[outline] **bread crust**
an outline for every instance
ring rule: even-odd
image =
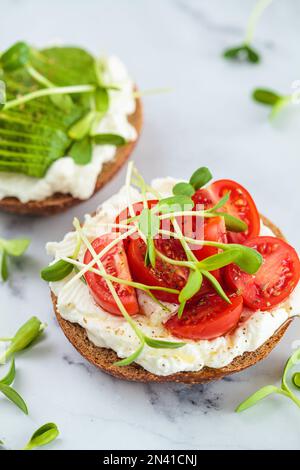
[[[71,207],[87,201],[75,198],[70,194],[57,193],[41,201],[28,201],[27,203],[23,203],[18,199],[14,197],[7,197],[0,200],[0,210],[11,213],[23,215],[46,216],[55,214],[66,210]],[[102,170],[98,177],[93,195],[99,191],[118,171],[122,167],[133,151],[138,140],[138,138],[133,142],[131,142],[121,147],[117,148],[116,155],[112,161],[104,163]],[[142,128],[143,120],[143,112],[141,98],[136,98],[136,109],[134,113],[128,117],[129,122],[134,126],[139,137]]]
[[[286,330],[292,321],[292,319],[288,319],[265,343],[256,350],[252,352],[246,352],[242,355],[235,358],[229,365],[217,369],[205,367],[199,371],[193,372],[180,372],[166,376],[159,376],[149,372],[139,365],[134,363],[128,366],[122,367],[115,366],[114,363],[119,359],[116,353],[112,350],[95,346],[88,338],[85,330],[77,324],[72,323],[63,319],[57,309],[57,298],[52,291],[51,295],[55,313],[59,324],[68,339],[81,355],[91,363],[103,371],[120,379],[139,382],[154,382],[158,383],[167,382],[171,382],[193,384],[205,383],[211,381],[220,379],[228,375],[239,372],[255,364],[265,358],[273,349],[283,336]],[[265,217],[261,216],[265,225],[270,228],[277,237],[285,239],[280,229]]]

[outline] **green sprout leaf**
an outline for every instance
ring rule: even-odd
[[[5,251],[2,247],[2,249],[0,249],[0,259],[1,275],[2,281],[5,282],[8,278],[8,273],[7,260],[7,256]]]
[[[58,108],[66,113],[70,112],[74,104],[70,96],[68,95],[53,95],[49,97],[52,103]]]
[[[240,219],[225,212],[216,212],[216,215],[220,216],[224,218],[226,228],[228,231],[237,232],[243,232],[247,230],[248,226],[245,222]]]
[[[150,262],[153,267],[155,267],[156,253],[153,239],[157,234],[159,230],[160,226],[160,221],[157,215],[152,212],[149,208],[144,208],[139,217],[138,224],[139,230],[145,235],[147,242],[147,248],[145,260],[146,266]]]
[[[262,255],[254,249],[243,245],[235,244],[224,245],[224,251],[239,250],[239,255],[234,254],[235,257],[234,262],[236,264],[244,271],[249,274],[255,274],[261,266],[263,261]]]
[[[165,198],[160,200],[157,205],[156,208],[159,212],[164,214],[165,213],[182,211],[183,210],[190,210],[193,208],[194,204],[192,200],[189,196],[181,195],[177,195],[179,196],[173,196]]]
[[[293,374],[292,379],[294,385],[298,388],[300,388],[300,373],[298,372],[297,372]]]
[[[198,270],[190,270],[189,276],[187,281],[185,285],[180,292],[179,296],[178,298],[180,303],[184,303],[190,299],[196,294],[198,293],[201,287],[203,279],[201,272],[197,269]]]
[[[3,354],[0,359],[0,363],[6,360],[11,356],[18,352],[23,350],[33,343],[41,334],[44,330],[45,326],[37,317],[33,316],[24,324],[20,327],[10,342],[10,346],[8,348]]]
[[[279,102],[282,98],[283,97],[279,95],[275,92],[271,90],[258,88],[253,91],[252,96],[253,100],[262,104],[269,106],[273,106]]]
[[[89,132],[92,136],[97,134],[99,124],[104,116],[108,111],[110,102],[108,90],[103,87],[99,87],[95,90],[94,94],[95,116],[93,121]]]
[[[203,269],[209,271],[213,271],[219,269],[232,263],[236,261],[235,260],[239,258],[240,254],[240,250],[238,249],[234,249],[234,248],[231,250],[225,251],[221,253],[208,257],[198,263],[198,265],[199,269]]]
[[[212,179],[212,175],[210,171],[207,167],[202,167],[198,169],[197,169],[192,175],[189,182],[193,187],[196,191],[205,185]]]
[[[132,354],[126,358],[121,360],[114,363],[115,366],[117,366],[121,367],[129,365],[135,361],[139,356],[143,350],[145,342],[142,342],[138,349]]]
[[[42,279],[48,282],[54,282],[59,281],[63,279],[71,273],[73,269],[73,265],[70,263],[66,261],[62,260],[58,260],[58,261],[46,267],[41,271],[41,275]]]
[[[55,440],[58,436],[59,435],[59,431],[57,425],[54,423],[46,423],[46,424],[42,426],[34,433],[29,441],[24,448],[24,450],[31,450],[39,447],[44,446]]]
[[[27,249],[31,241],[27,239],[17,239],[7,240],[0,237],[0,267],[2,280],[5,281],[8,279],[7,255],[15,257],[22,256]]]
[[[211,209],[208,209],[208,212],[213,212],[222,207],[227,203],[230,197],[231,191],[228,191]]]
[[[152,348],[159,349],[175,349],[183,347],[186,343],[182,342],[175,342],[160,340],[155,339],[145,336],[144,339],[146,344]]]
[[[98,87],[96,90],[94,95],[95,99],[95,105],[97,112],[101,114],[102,116],[108,112],[110,100],[109,99],[109,94],[106,88],[102,87]]]
[[[87,136],[81,140],[75,141],[72,145],[68,153],[73,159],[77,165],[84,165],[89,164],[92,158],[92,145],[91,138]]]
[[[231,302],[229,298],[223,289],[221,285],[218,281],[210,272],[205,270],[201,270],[202,275],[208,279],[219,296],[225,301],[230,304],[231,304]]]
[[[172,191],[175,196],[182,195],[190,197],[195,193],[195,190],[193,186],[189,183],[183,182],[179,182],[174,186]]]
[[[9,369],[7,373],[0,381],[0,383],[10,386],[12,384],[15,378],[16,372],[15,366],[15,362],[14,358],[13,358]]]
[[[274,393],[282,393],[281,389],[275,386],[271,385],[268,385],[263,387],[251,395],[245,400],[241,403],[238,406],[235,411],[237,412],[241,412],[253,406],[260,401]]]
[[[138,226],[140,231],[147,237],[149,237],[149,236],[153,238],[158,233],[160,226],[160,221],[159,217],[155,214],[148,208],[144,208],[141,213],[139,217]]]
[[[71,127],[68,132],[69,137],[74,140],[81,140],[85,137],[90,134],[91,129],[95,119],[97,116],[95,112],[96,111],[89,111],[87,114],[73,125]]]
[[[260,62],[260,56],[258,52],[252,47],[249,46],[249,45],[243,44],[242,45],[224,50],[223,57],[227,59],[243,62],[247,62],[251,63],[256,64]]]
[[[300,363],[300,349],[299,349],[295,351],[287,361],[284,368],[282,379],[282,388],[285,390],[290,392],[290,388],[288,387],[287,380],[287,376],[289,371],[296,365]]]
[[[117,134],[101,133],[103,134],[99,133],[97,134],[93,134],[92,137],[93,142],[97,145],[113,145],[118,147],[121,146],[125,145],[127,143],[126,139],[122,136]]]
[[[7,240],[0,238],[0,247],[1,247],[6,251],[8,255],[16,257],[23,255],[24,253],[27,249],[30,243],[30,239],[17,239]]]
[[[153,268],[155,268],[156,260],[156,252],[153,238],[150,236],[148,236],[147,239],[147,244],[146,261],[145,259],[146,265],[148,265],[150,261],[150,263]]]
[[[2,393],[12,402],[18,407],[27,415],[28,413],[28,409],[26,404],[22,397],[11,387],[3,383],[0,383],[0,392]]]
[[[3,53],[0,58],[0,64],[4,70],[10,72],[22,67],[29,61],[30,53],[30,49],[28,45],[24,42],[17,42]]]

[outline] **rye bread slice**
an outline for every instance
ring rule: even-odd
[[[0,210],[7,212],[23,215],[46,216],[55,214],[63,211],[73,206],[86,201],[74,197],[70,194],[57,193],[41,201],[30,201],[26,203],[23,203],[18,199],[14,197],[7,197],[0,200]],[[100,190],[104,185],[112,179],[112,178],[124,164],[131,154],[134,149],[138,139],[135,141],[127,144],[117,149],[116,154],[113,160],[104,164],[101,172],[98,177],[95,188],[94,194]],[[128,117],[129,122],[134,126],[139,137],[141,132],[143,120],[142,101],[138,98],[136,101],[136,109],[134,113]]]
[[[237,357],[228,365],[218,369],[206,367],[199,371],[195,372],[180,372],[166,376],[159,376],[149,372],[139,365],[134,363],[128,366],[122,367],[113,366],[119,358],[113,350],[99,347],[90,342],[84,329],[77,324],[64,320],[58,311],[57,306],[57,298],[52,291],[51,295],[55,313],[60,326],[68,339],[81,355],[91,363],[103,371],[116,377],[124,380],[140,382],[172,382],[192,384],[203,383],[223,378],[223,377],[243,370],[255,364],[265,358],[282,338],[292,319],[287,320],[265,343],[256,350],[252,352],[246,352],[242,355]],[[271,229],[275,236],[284,239],[283,235],[279,228],[277,227],[265,217],[261,216],[265,225]]]

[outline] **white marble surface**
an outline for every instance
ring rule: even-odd
[[[1,50],[21,37],[40,47],[56,39],[89,47],[94,53],[106,51],[118,54],[128,65],[140,88],[173,87],[173,93],[145,98],[145,129],[133,158],[148,179],[163,174],[186,178],[199,165],[209,165],[216,177],[230,177],[243,183],[254,195],[260,209],[282,227],[292,243],[299,249],[298,193],[300,165],[299,110],[295,110],[271,127],[267,119],[267,110],[251,102],[249,95],[254,86],[268,86],[289,94],[293,80],[300,79],[299,28],[300,3],[295,0],[275,1],[261,21],[256,36],[256,44],[263,55],[263,63],[258,66],[229,64],[220,57],[221,50],[240,41],[248,14],[255,1],[221,0],[54,0],[47,2],[28,0],[1,0]],[[62,437],[50,447],[59,449],[170,448],[217,449],[299,448],[300,411],[283,397],[270,399],[240,416],[234,413],[235,406],[257,387],[278,381],[286,357],[290,354],[293,340],[299,339],[299,325],[296,321],[280,345],[269,358],[250,370],[212,385],[188,387],[179,385],[145,385],[120,382],[100,372],[83,360],[65,339],[55,321],[47,287],[39,278],[39,271],[48,261],[44,248],[46,240],[59,240],[69,228],[74,215],[81,217],[115,191],[124,180],[123,170],[106,188],[90,201],[50,219],[32,219],[0,214],[0,228],[2,236],[13,237],[22,234],[33,238],[27,257],[15,264],[10,281],[1,287],[1,307],[0,326],[1,336],[10,334],[31,315],[37,315],[49,324],[45,340],[18,357],[16,387],[27,401],[31,413],[26,417],[7,401],[0,398],[0,436],[9,448],[21,447],[34,429],[45,422],[54,421],[59,425]]]

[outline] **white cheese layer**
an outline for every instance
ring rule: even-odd
[[[300,285],[284,304],[269,312],[251,312],[251,317],[239,326],[232,334],[221,337],[211,341],[203,340],[195,342],[187,340],[186,345],[178,349],[154,349],[146,346],[136,362],[149,371],[157,375],[167,375],[182,371],[197,371],[206,366],[214,368],[218,368],[226,366],[236,357],[247,351],[253,351],[260,347],[291,315],[300,314]],[[69,288],[66,282],[74,276],[71,274],[68,278],[51,284],[51,288],[58,298],[58,310],[63,318],[72,322],[77,323],[86,329],[89,339],[97,346],[113,349],[120,358],[127,357],[137,349],[138,343],[136,336],[127,322],[121,317],[115,317],[106,312],[94,302],[87,286],[79,280]],[[166,313],[143,292],[138,292],[139,302],[144,314],[136,316],[135,319],[141,329],[149,336],[171,341],[179,341],[163,328],[163,323],[178,307],[172,304],[167,304],[170,309],[170,313]],[[100,224],[113,222],[117,214],[128,205],[125,188],[102,205],[95,216],[87,215],[83,227],[85,233],[91,240],[110,229]],[[74,231],[66,235],[62,241],[58,243],[52,242],[47,244],[48,253],[58,259],[63,256],[68,256],[73,253],[76,242]],[[151,184],[165,196],[170,194],[175,181],[170,178],[156,180]],[[130,197],[133,202],[140,200],[140,194],[132,189]],[[273,233],[266,227],[262,226],[262,235],[269,235]],[[79,258],[83,257],[85,250],[83,246]],[[246,318],[248,313],[246,308],[244,312]]]
[[[17,197],[21,202],[25,203],[31,200],[42,200],[58,192],[71,195],[82,200],[87,199],[93,194],[98,176],[101,172],[104,163],[113,160],[117,149],[112,145],[99,145],[94,147],[91,163],[84,165],[77,165],[71,157],[60,158],[51,165],[44,177],[40,179],[20,174],[0,172],[0,199],[7,197]],[[114,133],[122,136],[129,141],[134,141],[137,137],[136,130],[128,121],[128,115],[135,112],[135,100],[133,94],[133,83],[128,74],[125,67],[117,57],[111,56],[106,59],[105,83],[112,83],[120,87],[120,91],[109,90],[110,105],[107,113],[100,122],[97,132],[102,133]]]

